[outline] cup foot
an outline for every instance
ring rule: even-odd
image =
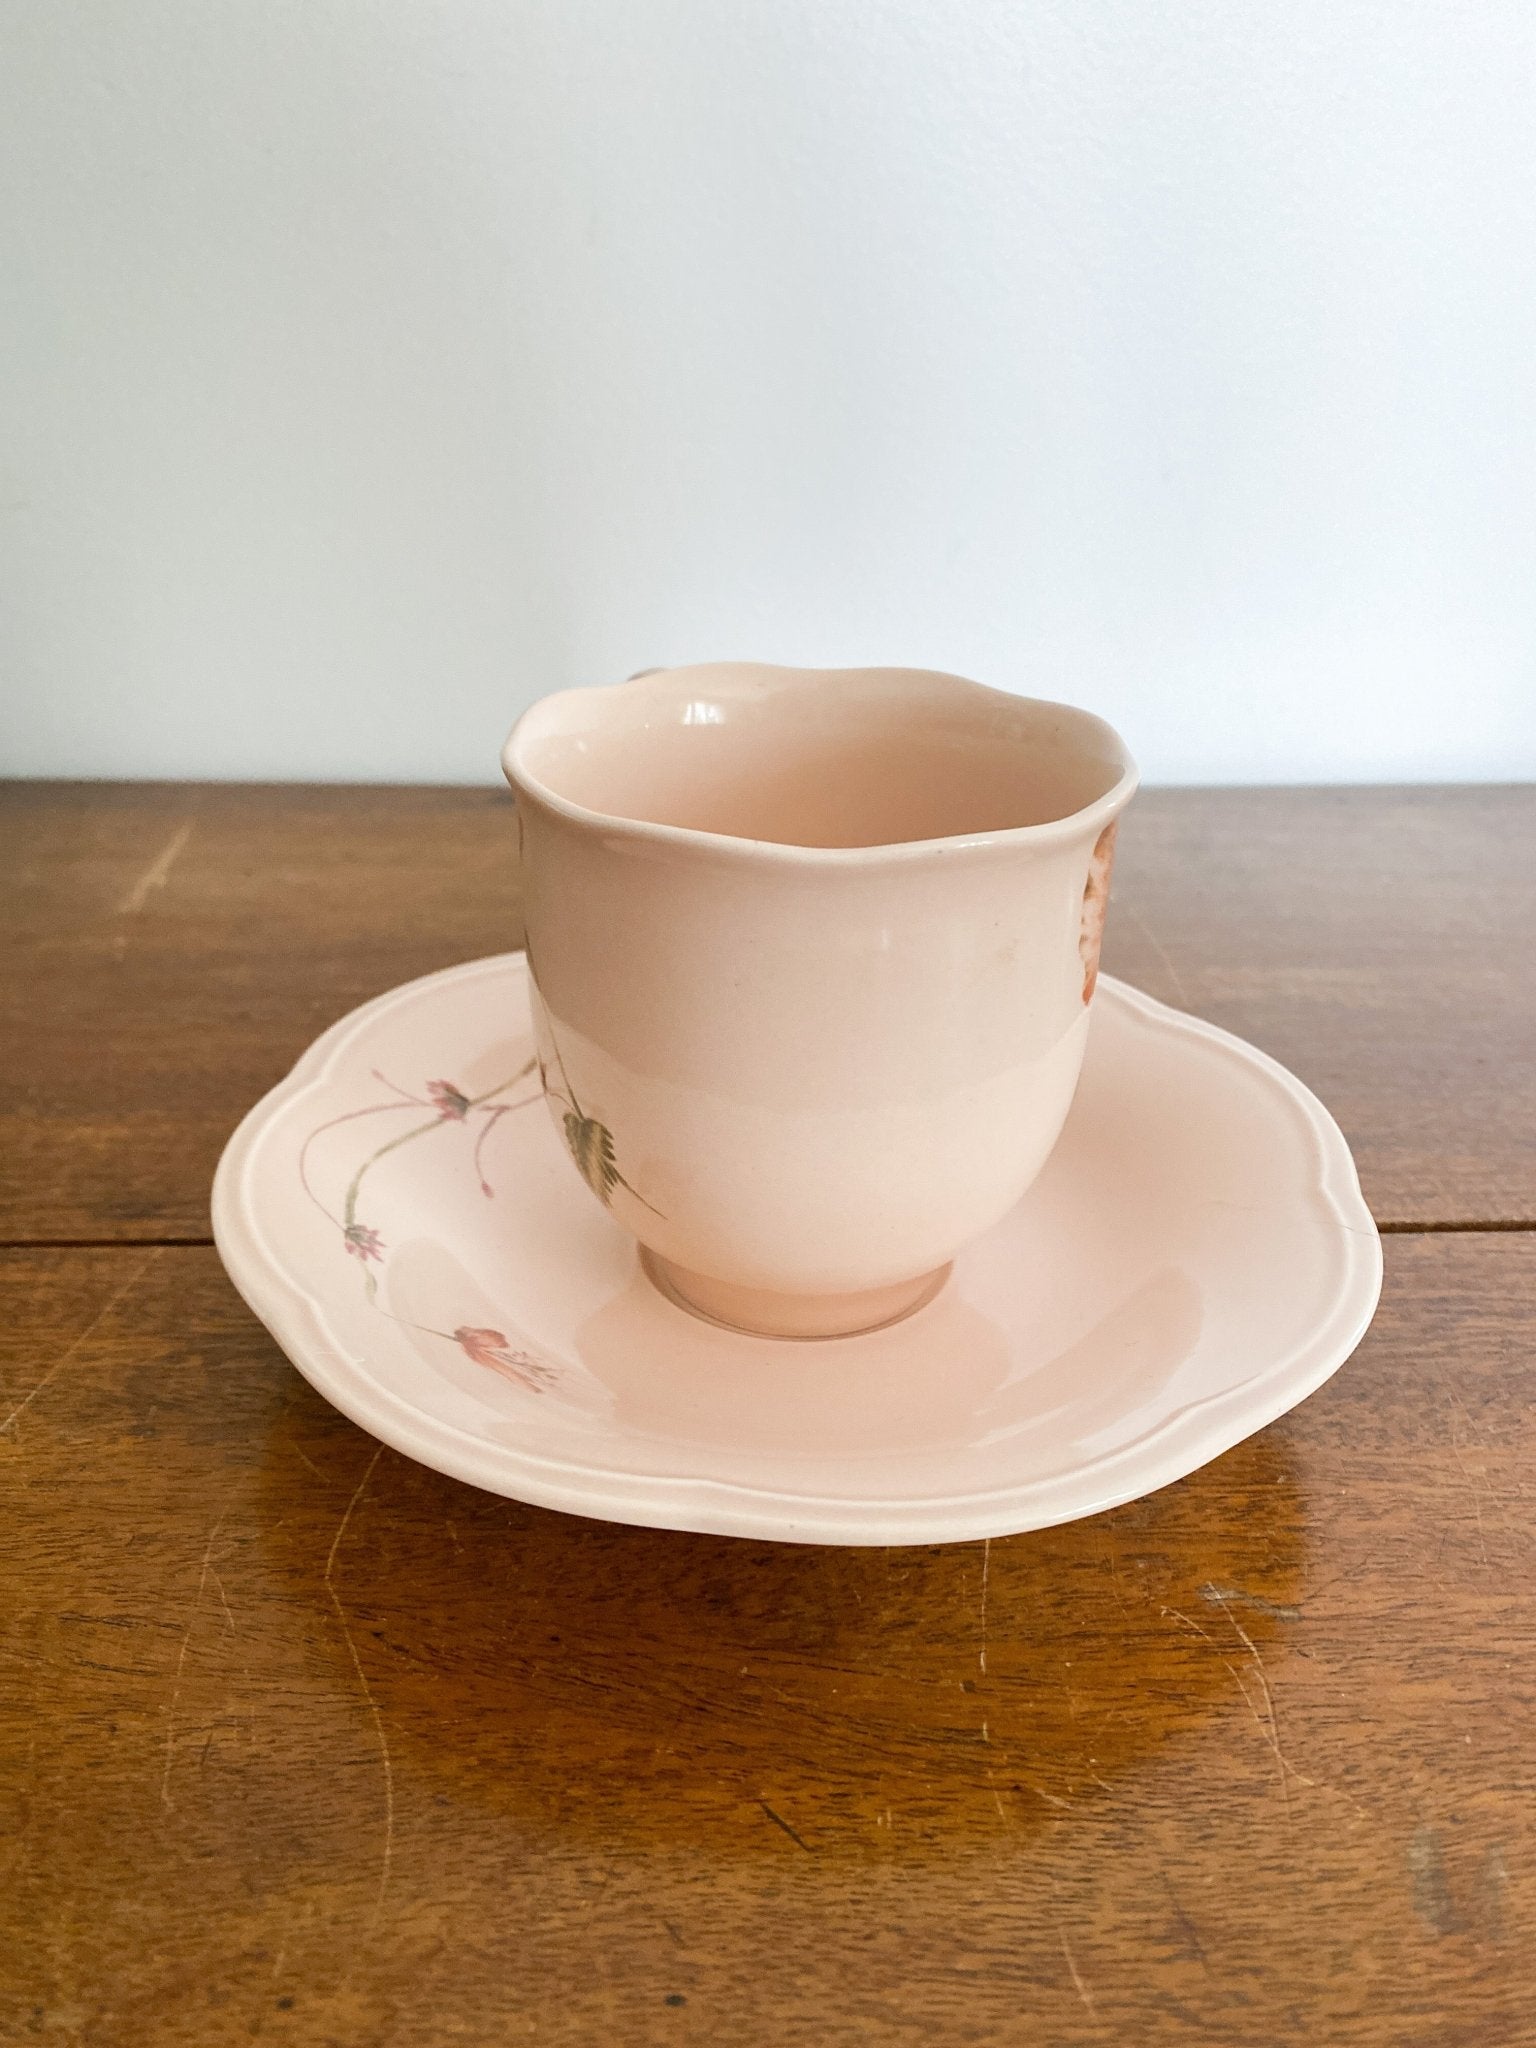
[[[642,1245],[639,1256],[648,1279],[672,1302],[706,1321],[747,1334],[796,1339],[843,1337],[880,1329],[917,1311],[938,1293],[952,1269],[948,1263],[917,1278],[874,1289],[846,1293],[797,1295],[727,1283],[681,1268]]]

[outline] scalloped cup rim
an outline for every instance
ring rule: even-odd
[[[647,671],[619,682],[575,687],[542,696],[518,717],[501,751],[503,773],[514,790],[525,789],[554,813],[574,823],[611,834],[705,855],[844,867],[895,861],[934,860],[962,853],[1050,845],[1094,832],[1124,809],[1140,785],[1140,772],[1122,737],[1108,721],[1076,705],[1007,691],[947,671],[874,665],[821,670],[754,662],[709,662]],[[763,681],[818,678],[826,682],[879,676],[889,684],[943,685],[946,690],[1000,702],[1018,711],[1057,715],[1098,739],[1120,767],[1114,783],[1091,802],[1057,818],[994,830],[849,846],[828,846],[748,837],[643,819],[592,808],[559,792],[527,765],[527,743],[552,733],[558,715],[575,705],[686,678],[700,679],[726,670]]]

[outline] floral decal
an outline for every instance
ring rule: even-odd
[[[544,1011],[545,1025],[563,1086],[555,1086],[541,1061],[538,1068],[544,1093],[565,1105],[562,1127],[568,1151],[581,1177],[606,1208],[611,1206],[614,1188],[621,1188],[657,1216],[662,1214],[619,1171],[613,1134],[604,1123],[586,1114],[576,1097],[554,1031],[547,1006],[538,987],[531,949],[527,951],[530,981]]]
[[[472,1105],[469,1098],[450,1082],[443,1080],[427,1082],[427,1098],[437,1105],[439,1120],[465,1121]]]
[[[496,1329],[461,1326],[451,1333],[453,1339],[473,1362],[533,1391],[540,1391],[556,1378],[552,1368],[525,1350],[512,1347],[504,1334]]]
[[[365,1180],[373,1167],[387,1155],[443,1126],[476,1124],[470,1162],[485,1198],[495,1195],[481,1163],[485,1141],[502,1117],[541,1099],[539,1090],[512,1100],[501,1099],[531,1076],[539,1063],[532,1057],[507,1080],[477,1096],[471,1096],[449,1079],[428,1080],[420,1093],[401,1087],[375,1068],[372,1075],[394,1098],[333,1117],[310,1131],[299,1153],[299,1176],[304,1192],[338,1232],[345,1254],[361,1264],[366,1300],[382,1315],[403,1326],[456,1345],[470,1362],[536,1394],[557,1382],[555,1368],[511,1342],[501,1330],[461,1325],[449,1331],[409,1321],[384,1308],[378,1299],[378,1276],[372,1267],[384,1268],[388,1246],[378,1229],[359,1218],[358,1209]],[[358,1119],[398,1113],[411,1107],[431,1114],[384,1140],[360,1162],[347,1185],[339,1216],[320,1198],[307,1173],[310,1148],[325,1132]]]
[[[1117,827],[1117,820],[1105,827],[1095,842],[1083,898],[1079,939],[1079,948],[1083,971],[1082,999],[1085,1004],[1090,1002],[1096,985],[1101,947],[1106,918]]]

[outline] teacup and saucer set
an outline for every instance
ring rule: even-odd
[[[382,995],[327,1030],[231,1138],[213,1188],[214,1233],[230,1277],[297,1367],[327,1399],[386,1445],[473,1485],[571,1513],[647,1525],[824,1544],[901,1544],[995,1537],[1092,1514],[1186,1475],[1295,1405],[1336,1371],[1367,1329],[1381,1288],[1381,1247],[1341,1131],[1314,1095],[1262,1051],[1097,973],[1117,823],[1137,784],[1127,749],[1098,717],[938,673],[711,664],[546,697],[516,724],[503,758],[515,799],[528,948],[435,974]]]

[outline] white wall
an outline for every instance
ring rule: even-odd
[[[543,690],[681,659],[906,660],[1078,699],[1109,713],[1162,780],[1536,775],[1536,6],[1515,0],[355,0],[0,0],[0,762],[13,773],[483,779],[515,709]]]

